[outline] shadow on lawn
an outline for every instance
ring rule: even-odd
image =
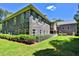
[[[70,41],[66,41],[54,40],[50,41],[50,44],[54,46],[55,47],[57,51],[59,51],[57,54],[60,56],[79,56],[79,38],[71,38]]]
[[[49,43],[56,48],[56,50],[52,49],[46,49],[37,51],[32,55],[39,56],[79,56],[79,38],[72,38],[71,41],[67,41],[55,40],[50,41]]]
[[[55,56],[56,55],[56,51],[55,53],[54,49],[44,49],[42,50],[37,51],[32,55],[39,56]]]

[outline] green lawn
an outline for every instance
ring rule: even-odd
[[[27,45],[20,43],[10,41],[2,39],[0,41],[0,56],[29,56],[34,55],[36,56],[41,55],[43,56],[46,55],[44,56],[49,55],[47,56],[54,55],[79,55],[79,38],[78,40],[79,37],[72,36],[74,37],[70,36],[58,36],[56,37],[52,37],[39,43],[38,43],[31,45]]]

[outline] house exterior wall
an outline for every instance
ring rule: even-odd
[[[57,23],[53,22],[51,22],[50,27],[50,33],[53,34],[55,33],[56,35],[57,29]]]
[[[38,20],[40,19],[35,18],[35,20],[34,20],[32,15],[29,19],[29,34],[32,35],[45,35],[50,34],[50,25],[47,24],[43,22],[39,22]],[[33,34],[33,29],[35,29],[35,34]]]
[[[67,24],[59,25],[58,29],[59,33],[65,33],[71,35],[75,35],[77,32],[77,26],[74,22],[74,24]]]
[[[26,12],[24,12],[18,15],[17,16],[12,18],[7,21],[3,22],[2,27],[2,29],[3,33],[8,34],[8,33],[11,34],[23,34],[36,35],[43,35],[50,34],[50,26],[47,22],[46,19],[39,15],[34,11],[30,9]],[[35,30],[35,33],[32,31]]]
[[[26,12],[25,12],[16,16],[17,17],[14,17],[9,20],[2,23],[2,32],[6,34],[29,34],[29,20],[30,12],[28,11]]]

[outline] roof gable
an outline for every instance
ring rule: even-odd
[[[29,5],[25,7],[13,14],[5,18],[5,20],[3,20],[3,22],[9,20],[14,17],[15,17],[20,14],[29,10],[30,9],[31,9],[41,16],[42,17],[46,19],[48,22],[48,19],[37,9],[31,4],[29,4]]]

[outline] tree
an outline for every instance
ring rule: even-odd
[[[2,20],[3,14],[3,9],[0,9],[0,22]]]
[[[63,20],[59,18],[60,19],[54,18],[52,19],[54,23],[60,22],[65,21]]]
[[[53,23],[56,23],[56,26],[58,22],[61,22],[65,20],[53,18],[52,21],[53,19]]]
[[[74,16],[75,21],[76,19],[77,25],[77,34],[75,34],[79,36],[79,12],[77,12]]]
[[[8,15],[12,14],[12,12],[10,12],[1,8],[0,9],[0,21],[5,19]]]
[[[77,34],[75,34],[79,36],[79,3],[78,5],[78,10],[76,14],[74,16],[75,21],[76,19],[77,25]]]

